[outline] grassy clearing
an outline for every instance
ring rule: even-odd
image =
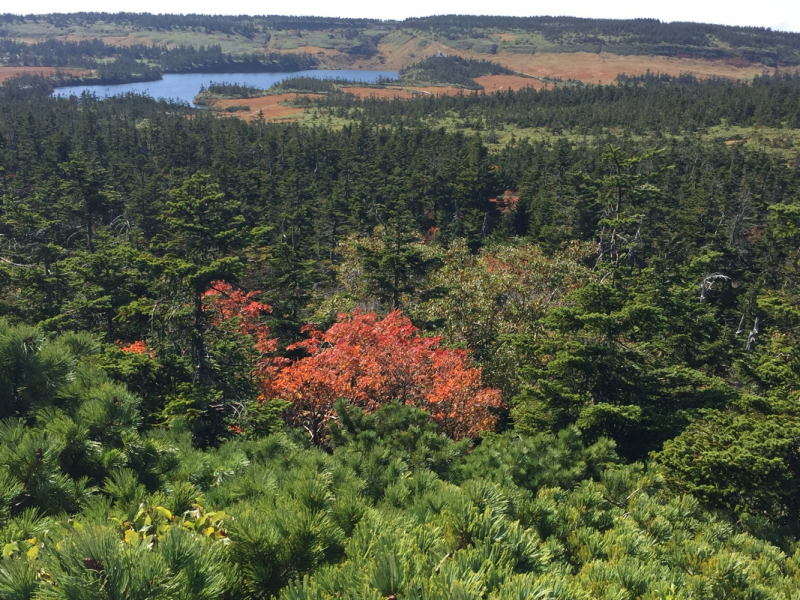
[[[480,119],[465,119],[455,114],[450,114],[444,118],[429,118],[424,121],[424,125],[431,128],[444,128],[449,132],[460,132],[466,135],[480,135],[490,148],[499,149],[513,141],[526,139],[533,142],[546,142],[553,143],[562,138],[574,143],[595,143],[609,134],[621,135],[625,132],[621,129],[607,129],[599,136],[586,133],[578,129],[556,131],[549,128],[527,128],[506,124],[499,124],[493,127]],[[784,156],[788,158],[800,158],[800,129],[732,126],[722,124],[698,133],[700,139],[705,142],[731,145],[741,144],[746,148]],[[307,125],[322,124],[338,129],[354,124],[357,120],[331,116],[326,110],[311,107],[307,109],[297,121]],[[670,134],[665,132],[658,135],[630,135],[633,140],[652,140],[658,137],[667,143],[673,140],[682,140],[687,136]]]
[[[771,152],[783,153],[795,156],[800,153],[800,129],[757,127],[749,127],[729,126],[724,124],[709,129],[703,137],[711,140],[723,142],[730,144],[741,143],[750,148]]]
[[[720,125],[699,133],[700,139],[708,143],[741,144],[749,149],[795,158],[800,156],[800,130],[779,128],[751,127],[732,127]],[[558,139],[567,139],[574,143],[584,142],[593,144],[598,136],[586,134],[578,130],[555,132],[547,128],[520,128],[506,125],[493,129],[468,127],[454,118],[450,123],[443,124],[450,130],[474,134],[480,133],[486,139],[491,141],[490,146],[502,147],[514,139],[528,139],[532,141],[547,141],[552,142]],[[659,136],[666,142],[674,140],[682,140],[686,136],[664,133]],[[633,140],[655,139],[656,135],[632,135]],[[619,129],[604,131],[604,135],[610,133],[620,135],[624,132]]]

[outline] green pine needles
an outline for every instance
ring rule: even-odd
[[[394,403],[368,415],[340,401],[331,435],[332,453],[308,447],[304,437],[291,432],[231,441],[204,451],[193,446],[190,431],[177,423],[169,430],[141,431],[137,397],[109,379],[98,365],[97,346],[76,335],[47,338],[35,329],[3,325],[0,347],[3,381],[17,411],[0,425],[0,597],[5,599],[125,600],[405,598],[412,599],[541,599],[792,598],[800,582],[792,545],[773,530],[773,543],[745,532],[741,525],[705,510],[696,498],[671,491],[660,467],[638,463],[623,465],[606,437],[587,445],[576,427],[554,434],[521,435],[510,432],[488,436],[475,448],[437,433],[424,412]],[[27,382],[44,391],[31,396]],[[691,443],[694,429],[688,429],[683,443]]]

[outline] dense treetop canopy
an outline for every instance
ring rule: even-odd
[[[795,599],[800,585],[800,143],[800,81],[795,74],[764,75],[749,83],[647,74],[597,86],[560,81],[555,88],[397,100],[359,99],[334,85],[295,122],[246,121],[144,96],[52,98],[50,81],[29,75],[7,80],[0,90],[0,599],[412,599]],[[597,23],[534,19],[515,24],[564,36],[595,35],[696,35],[705,27],[638,22]],[[346,27],[494,28],[495,18],[436,18],[400,24],[345,22]],[[481,61],[430,61],[419,68],[444,78],[497,68]],[[157,50],[181,69],[203,57],[246,63],[215,48]],[[191,16],[153,21],[163,27],[239,27],[244,19]],[[17,46],[72,61],[103,44]],[[724,30],[737,35],[791,46],[795,38],[764,30]],[[110,19],[110,15],[50,15],[52,22]],[[253,24],[284,27],[269,16]],[[113,16],[146,22],[151,15]]]

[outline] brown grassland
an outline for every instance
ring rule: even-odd
[[[29,74],[47,76],[53,75],[58,71],[68,74],[79,76],[86,73],[85,71],[78,69],[59,69],[52,67],[0,67],[0,83],[17,75],[24,74]]]
[[[382,43],[378,45],[379,54],[369,59],[358,58],[335,50],[313,47],[304,47],[281,51],[294,53],[307,51],[315,54],[326,68],[358,68],[380,70],[399,70],[435,54],[438,49],[446,54],[471,58],[491,60],[520,73],[542,78],[579,80],[585,83],[612,83],[619,73],[642,75],[648,71],[676,76],[685,73],[690,73],[700,78],[723,77],[742,79],[750,79],[772,69],[762,64],[738,60],[721,60],[713,61],[700,59],[641,55],[624,56],[606,53],[549,53],[521,54],[501,51],[494,55],[458,50],[439,44],[423,43],[418,37],[401,44]]]
[[[532,87],[538,90],[542,89],[548,85],[537,79],[511,75],[489,75],[475,78],[475,81],[483,87],[486,93],[493,93],[499,91],[504,91],[509,89],[516,90],[522,89],[528,87]]]
[[[529,55],[501,52],[493,59],[501,64],[516,71],[533,76],[547,78],[573,79],[588,83],[612,83],[621,72],[630,75],[641,75],[648,71],[676,76],[685,73],[690,73],[699,78],[722,77],[745,79],[751,79],[769,69],[763,65],[744,61],[713,61],[697,59],[656,56],[625,56],[603,53],[558,53]]]
[[[249,120],[259,119],[259,113],[266,120],[281,120],[298,117],[302,114],[303,108],[289,105],[285,103],[296,100],[299,94],[291,93],[286,93],[253,98],[235,99],[222,99],[213,101],[210,107],[224,111],[228,108],[245,106],[250,108],[247,112],[243,110],[229,113],[224,112],[220,113],[227,116],[233,116]],[[302,94],[310,98],[321,98],[320,94]]]
[[[112,45],[153,44],[171,46],[192,43],[220,43],[227,52],[254,51],[293,53],[308,52],[320,60],[322,68],[344,68],[374,70],[397,70],[408,67],[440,51],[448,55],[490,60],[501,64],[519,73],[546,79],[571,79],[589,83],[611,83],[620,73],[639,75],[648,71],[673,75],[690,73],[700,78],[719,77],[750,79],[772,69],[742,59],[713,61],[689,58],[640,55],[623,56],[606,53],[544,53],[524,54],[502,50],[492,55],[453,48],[424,35],[398,36],[391,34],[378,43],[376,56],[367,58],[316,45],[311,39],[309,44],[280,50],[275,44],[209,34],[143,31],[126,31],[117,27],[109,27],[105,30],[92,31],[72,28],[64,32],[55,29],[44,31],[40,37],[32,37],[30,32],[19,32],[16,39],[20,41],[37,41],[51,37],[74,41],[97,37]],[[481,83],[488,92],[511,87],[516,90],[532,82],[510,79],[503,81],[496,79]],[[0,67],[0,81],[20,72],[51,74],[52,68],[20,67]],[[493,34],[500,42],[511,42],[517,34],[509,32]],[[301,44],[306,40],[292,40]]]
[[[220,111],[220,115],[237,117],[247,120],[254,120],[262,117],[266,120],[293,120],[301,116],[304,111],[303,107],[294,106],[290,104],[302,96],[313,99],[323,97],[319,94],[305,93],[284,93],[252,98],[236,99],[216,99],[211,102],[210,107]],[[469,91],[451,87],[435,87],[403,88],[399,87],[385,88],[359,87],[347,87],[342,90],[363,98],[372,97],[382,99],[409,99],[417,97],[423,94],[438,95],[454,95],[460,93],[473,93]],[[231,107],[248,107],[249,110],[239,110],[232,112],[224,112]]]

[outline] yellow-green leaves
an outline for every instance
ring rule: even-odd
[[[167,509],[162,506],[156,506],[155,509],[157,511],[165,517],[168,521],[172,521],[173,520],[173,516],[171,512]]]
[[[3,550],[3,558],[7,558],[12,556],[15,552],[19,552],[19,547],[17,542],[12,542],[4,545]]]
[[[2,551],[2,558],[7,559],[24,554],[31,561],[35,560],[39,554],[39,546],[37,538],[30,538],[32,539],[15,541],[5,544]]]
[[[140,539],[138,533],[132,529],[130,529],[124,532],[124,539],[126,543],[130,544],[137,543]]]

